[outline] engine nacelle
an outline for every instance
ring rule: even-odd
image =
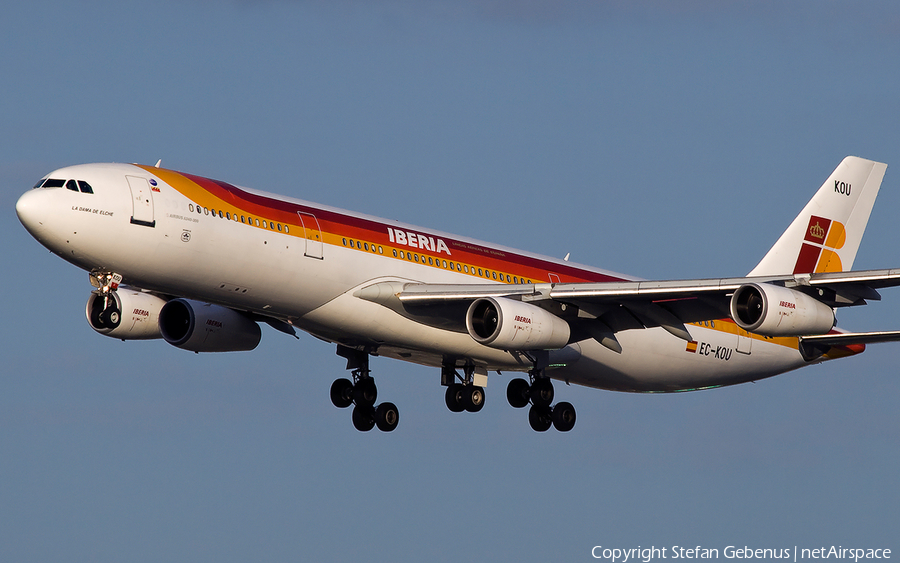
[[[93,292],[89,298],[85,310],[87,319],[91,327],[97,332],[104,335],[125,340],[161,338],[158,321],[159,314],[166,301],[152,294],[121,287],[116,291],[110,292],[107,300],[98,292]]]
[[[732,296],[730,307],[732,318],[738,326],[748,331],[767,336],[796,336],[826,334],[832,329],[835,323],[834,312],[832,308],[803,293],[787,288],[765,283],[760,284],[745,284],[738,288]]]
[[[468,333],[478,343],[495,348],[506,350],[555,350],[565,347],[570,337],[570,328],[567,322],[540,307],[514,300],[503,298],[482,298],[473,302],[467,311],[466,322]]]
[[[159,327],[162,337],[169,343],[180,348],[196,352],[248,351],[254,349],[261,341],[261,329],[257,323],[240,313],[226,307],[180,298],[166,302],[159,315]]]

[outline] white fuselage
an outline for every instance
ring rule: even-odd
[[[532,364],[522,355],[478,344],[466,331],[430,324],[353,293],[378,282],[461,284],[512,283],[541,285],[559,281],[613,281],[633,278],[403,224],[143,166],[119,164],[73,166],[52,172],[49,178],[87,182],[93,194],[60,187],[33,189],[22,196],[16,210],[30,233],[53,253],[86,270],[121,273],[125,284],[168,296],[184,297],[283,320],[324,339],[383,355],[436,367],[449,360],[472,363],[484,370],[528,371]],[[622,352],[613,351],[590,337],[551,353],[550,377],[585,386],[628,391],[675,391],[733,384],[763,378],[807,365],[798,350],[796,338],[767,339],[741,332],[728,318],[687,326],[693,342],[685,341],[660,328],[639,328],[616,333]]]

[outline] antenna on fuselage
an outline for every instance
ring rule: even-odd
[[[155,168],[160,168],[161,163],[161,159],[159,159],[155,165]]]

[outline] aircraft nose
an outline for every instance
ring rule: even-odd
[[[44,195],[40,190],[34,189],[23,194],[18,200],[16,204],[16,212],[19,219],[28,232],[37,238],[44,225],[46,207],[46,203]]]

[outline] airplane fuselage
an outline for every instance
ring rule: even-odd
[[[459,322],[432,322],[389,305],[390,295],[381,300],[360,298],[360,290],[378,284],[500,284],[533,285],[537,292],[565,282],[607,282],[636,280],[626,276],[401,223],[389,221],[158,168],[124,164],[98,164],[67,167],[51,173],[47,178],[88,183],[93,194],[61,186],[31,190],[21,197],[16,209],[29,232],[51,251],[84,270],[118,272],[126,285],[164,295],[184,297],[281,320],[323,339],[381,355],[432,366],[471,362],[484,371],[529,371],[533,363],[523,354],[478,344]],[[624,330],[616,335],[622,351],[613,350],[590,337],[550,352],[548,376],[570,383],[620,391],[666,392],[728,385],[764,378],[809,364],[798,351],[798,339],[764,337],[743,331],[729,317],[687,325],[691,340],[680,339],[659,327]],[[817,360],[853,353],[847,350]]]

